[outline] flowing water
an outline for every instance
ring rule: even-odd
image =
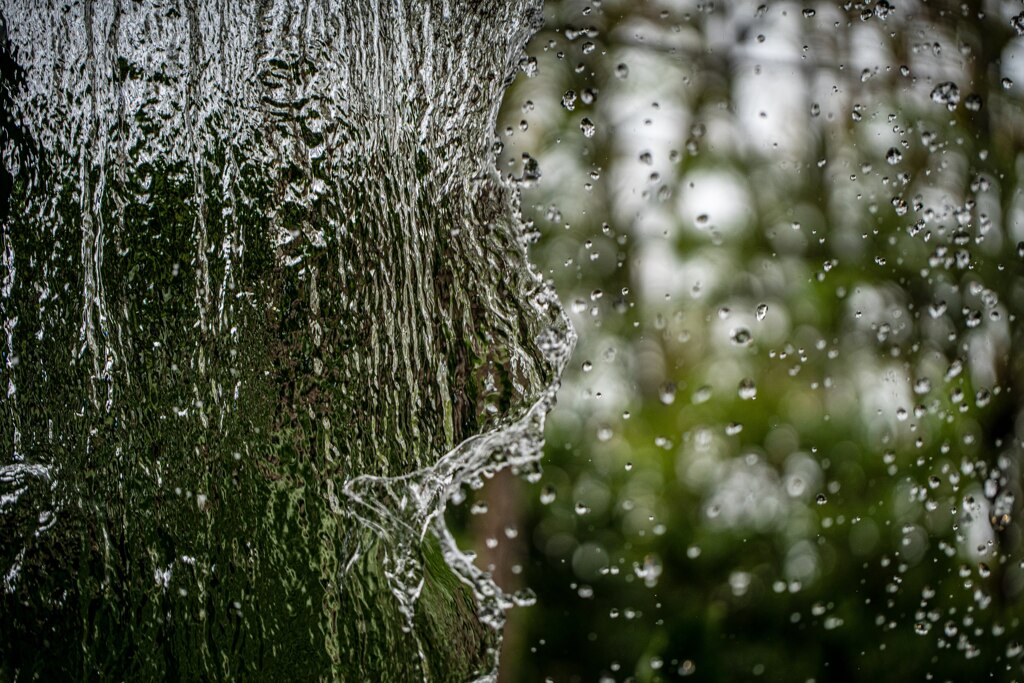
[[[20,678],[462,680],[493,675],[504,612],[513,602],[457,548],[442,515],[446,501],[504,467],[527,476],[536,471],[542,427],[574,336],[552,290],[528,264],[516,186],[495,171],[492,146],[497,107],[541,14],[536,0],[143,0],[0,0],[0,101],[3,363],[0,474],[0,673]]]

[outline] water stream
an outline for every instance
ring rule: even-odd
[[[3,362],[0,476],[0,671],[3,677],[173,679],[467,680],[493,675],[504,611],[518,599],[501,592],[456,545],[441,513],[451,497],[505,467],[527,476],[537,468],[544,421],[574,336],[551,288],[529,265],[516,187],[496,172],[492,149],[496,110],[541,14],[536,0],[53,1],[0,0],[0,108]]]

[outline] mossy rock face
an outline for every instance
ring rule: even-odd
[[[498,634],[480,622],[473,593],[444,561],[437,539],[420,531],[445,498],[437,493],[423,505],[355,506],[346,485],[357,477],[378,477],[392,494],[431,472],[441,458],[469,437],[518,421],[551,384],[558,369],[536,340],[547,329],[564,331],[560,310],[526,263],[513,190],[495,173],[490,148],[495,111],[537,15],[532,1],[370,3],[202,3],[69,3],[40,10],[35,2],[0,2],[4,166],[2,220],[3,398],[0,402],[0,560],[4,577],[0,600],[0,670],[4,678],[467,680],[491,670]],[[476,462],[446,468],[450,480],[474,475]],[[411,608],[400,596],[423,581]]]

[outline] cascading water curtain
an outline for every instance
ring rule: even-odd
[[[529,475],[540,453],[542,424],[574,336],[551,288],[528,266],[516,188],[495,171],[492,144],[497,107],[540,16],[535,0],[58,1],[0,0],[2,154],[2,411],[0,419],[0,672],[4,678],[462,680],[494,675],[503,611],[512,602],[456,548],[441,514],[450,496],[505,467]]]

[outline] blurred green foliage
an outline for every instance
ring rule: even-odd
[[[1019,174],[1024,167],[1024,16],[1016,2],[785,3],[562,0],[547,3],[545,29],[534,38],[504,105],[499,131],[501,172],[523,178],[524,154],[538,161],[541,177],[523,188],[524,217],[537,232],[531,258],[555,283],[580,333],[580,343],[549,424],[544,478],[535,485],[503,483],[484,494],[492,500],[522,495],[520,518],[510,529],[475,521],[482,557],[504,581],[532,587],[538,605],[513,613],[502,662],[506,680],[1020,681],[1022,677],[1021,417],[1024,212]]]

